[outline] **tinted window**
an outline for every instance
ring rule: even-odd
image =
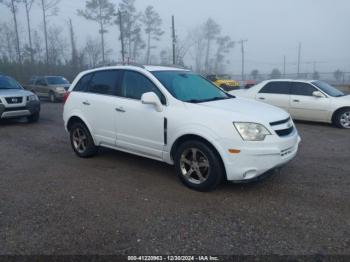
[[[47,82],[48,80],[49,85],[66,85],[70,83],[63,77],[47,77]]]
[[[140,100],[143,94],[149,92],[155,92],[163,104],[165,104],[165,98],[164,96],[154,84],[146,77],[139,73],[131,71],[125,71],[124,74],[123,82],[122,87],[122,96],[129,98],[136,99]]]
[[[43,78],[38,78],[36,81],[36,85],[43,85],[41,86],[47,85],[46,80]]]
[[[84,75],[78,82],[75,86],[74,89],[74,91],[87,91],[88,86],[89,82],[93,75],[94,74],[86,74],[88,75]]]
[[[264,93],[277,94],[289,94],[290,88],[290,83],[288,82],[271,82],[267,84],[260,90],[259,94],[260,93]]]
[[[107,71],[99,71],[94,73],[89,83],[87,91],[92,93],[108,95],[115,95],[119,96],[120,94],[120,84],[119,86],[120,81],[121,71],[115,70],[109,70]]]
[[[312,96],[312,93],[315,91],[317,91],[316,88],[315,88],[309,84],[305,83],[301,83],[296,82],[295,84],[294,82],[291,90],[291,94],[294,95],[308,96]]]
[[[3,89],[22,89],[22,87],[13,79],[9,77],[5,76],[0,76],[0,90]]]

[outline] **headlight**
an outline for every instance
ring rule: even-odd
[[[267,135],[271,135],[271,134],[267,129],[267,128],[260,124],[256,123],[251,123],[236,122],[234,125],[238,132],[241,136],[243,140],[248,141],[263,141]]]
[[[65,89],[62,87],[56,87],[55,90],[57,92],[65,92]]]
[[[39,100],[37,96],[35,95],[31,95],[27,97],[27,101],[38,101]]]

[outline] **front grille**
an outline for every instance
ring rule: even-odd
[[[294,130],[294,126],[291,127],[287,129],[277,130],[274,131],[279,135],[280,137],[281,135],[281,137],[290,135],[293,131]]]
[[[23,99],[23,97],[9,97],[5,98],[5,99],[8,104],[17,104],[22,103]]]
[[[290,121],[290,117],[287,118],[287,119],[279,121],[273,122],[270,123],[271,126],[275,126],[284,124]]]

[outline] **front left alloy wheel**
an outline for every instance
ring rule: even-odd
[[[221,160],[216,151],[211,147],[204,143],[200,141],[189,141],[182,144],[178,149],[175,155],[175,161],[176,169],[178,176],[183,183],[190,188],[200,191],[209,191],[214,189],[221,183],[224,178],[224,168]]]
[[[72,147],[75,152],[79,157],[86,158],[91,157],[96,154],[98,149],[95,145],[91,135],[88,129],[84,124],[80,122],[75,122],[70,129],[70,138]]]
[[[346,109],[339,110],[336,114],[334,119],[334,123],[337,127],[346,129],[350,129],[350,108],[344,108]]]

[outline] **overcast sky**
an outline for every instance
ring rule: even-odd
[[[302,71],[312,72],[314,63],[316,61],[316,70],[322,72],[334,72],[337,68],[350,72],[350,0],[344,0],[137,0],[136,5],[139,10],[144,10],[147,5],[153,5],[163,18],[163,30],[167,31],[157,49],[152,51],[158,55],[161,49],[171,46],[170,32],[171,22],[171,15],[175,15],[176,23],[176,32],[179,38],[185,38],[188,31],[198,26],[210,17],[222,26],[223,34],[231,36],[232,40],[248,39],[246,46],[246,71],[249,72],[253,69],[258,69],[262,72],[269,72],[276,67],[283,71],[283,56],[287,57],[287,73],[295,73],[298,50],[298,42],[302,43]],[[51,19],[50,23],[58,25],[67,30],[67,19],[72,18],[78,39],[78,44],[82,46],[88,36],[99,37],[97,27],[95,23],[76,16],[76,9],[84,9],[85,0],[61,0],[59,15]],[[113,55],[117,57],[121,49],[118,40],[119,32],[117,26],[111,26],[106,40],[108,47],[113,49]],[[237,45],[230,56],[232,63],[228,67],[230,73],[239,74],[241,59],[240,47]],[[36,4],[33,9],[33,23],[35,27],[41,25],[41,18],[38,6]],[[10,19],[10,15],[4,6],[0,6],[0,23]],[[20,24],[23,37],[26,37],[24,14],[20,13]],[[110,0],[118,5],[119,0]]]

